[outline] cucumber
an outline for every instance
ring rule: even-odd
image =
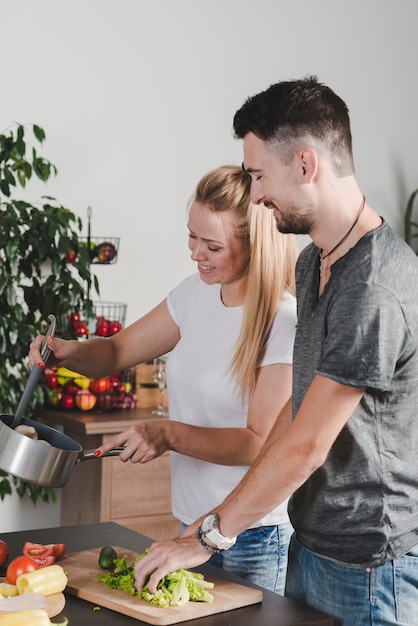
[[[98,563],[101,569],[110,570],[114,569],[114,559],[117,559],[117,554],[113,547],[109,546],[105,546],[101,549],[98,561]]]

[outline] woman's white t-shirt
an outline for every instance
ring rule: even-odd
[[[242,307],[227,307],[222,304],[219,284],[208,285],[196,274],[187,278],[169,293],[167,301],[170,314],[180,329],[181,339],[170,354],[167,363],[167,381],[170,419],[198,426],[216,428],[247,427],[248,396],[242,401],[240,390],[230,375],[226,373],[235,348],[242,321]],[[248,466],[217,465],[171,451],[172,513],[185,524],[189,524],[208,512],[215,509],[237,485],[246,473]],[[280,363],[291,364],[296,324],[296,300],[289,293],[285,297],[276,315],[261,366]],[[286,501],[253,526],[280,524],[288,521]],[[279,464],[276,471],[280,474]]]

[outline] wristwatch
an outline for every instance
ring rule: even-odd
[[[204,518],[196,533],[196,535],[199,541],[206,549],[215,554],[232,547],[236,542],[236,537],[228,538],[222,535],[219,529],[218,516],[216,512],[213,512]],[[216,547],[214,547],[204,541],[207,539]]]

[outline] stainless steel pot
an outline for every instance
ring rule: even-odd
[[[0,468],[12,475],[41,486],[55,488],[64,487],[70,479],[73,469],[78,462],[94,458],[94,450],[83,451],[79,443],[57,430],[39,422],[28,419],[22,419],[21,424],[34,427],[37,432],[39,441],[30,438],[14,430],[11,426],[15,416],[4,414],[0,417]],[[100,458],[119,455],[123,447],[110,450]],[[39,440],[45,440],[48,445]]]

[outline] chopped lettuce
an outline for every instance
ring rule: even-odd
[[[161,608],[172,606],[181,606],[185,604],[189,601],[201,601],[210,603],[213,602],[213,596],[208,590],[213,589],[214,584],[204,580],[204,576],[199,573],[195,573],[185,569],[179,569],[167,575],[159,582],[156,594],[151,594],[146,585],[140,593],[134,587],[135,580],[134,571],[135,564],[147,551],[136,557],[133,562],[127,563],[126,558],[118,559],[113,560],[115,567],[113,571],[106,574],[102,574],[98,579],[99,582],[103,582],[108,588],[121,589],[128,591],[132,595],[137,596]]]

